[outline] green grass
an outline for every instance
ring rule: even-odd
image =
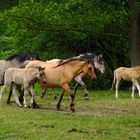
[[[38,104],[42,107],[38,109],[24,108],[20,108],[16,106],[15,102],[12,102],[11,105],[7,105],[6,102],[7,94],[4,95],[2,104],[0,106],[0,139],[5,140],[20,140],[24,139],[31,140],[79,140],[77,139],[84,140],[140,140],[140,99],[137,94],[135,100],[131,99],[131,95],[130,91],[119,91],[119,99],[117,100],[114,99],[114,91],[108,91],[110,90],[102,91],[93,91],[89,93],[90,101],[83,101],[83,90],[78,90],[75,101],[76,112],[72,113],[69,108],[70,98],[66,92],[63,100],[62,105],[63,111],[56,111],[56,102],[51,95],[51,90],[49,90],[47,94],[44,99],[41,99],[39,94],[35,97]],[[36,89],[37,93],[38,93],[42,90]],[[60,92],[58,89],[56,92]],[[12,101],[14,100],[12,96]]]

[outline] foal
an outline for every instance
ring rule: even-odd
[[[23,101],[24,107],[27,107],[26,99],[27,93],[28,95],[28,90],[30,91],[32,96],[31,100],[31,104],[33,103],[34,99],[34,92],[35,94],[33,87],[34,82],[35,84],[36,79],[39,79],[43,85],[46,81],[46,76],[45,78],[44,68],[36,68],[22,69],[14,68],[10,68],[6,70],[4,77],[4,84],[1,90],[0,95],[0,101],[1,103],[2,95],[5,91],[7,86],[8,86],[12,84],[13,88],[12,92],[14,95],[16,103],[19,106],[23,106],[20,103],[18,98],[16,94],[17,85],[23,85],[24,89],[24,103]]]
[[[112,85],[112,90],[116,81],[115,89],[116,87],[116,92],[115,97],[117,100],[118,96],[118,89],[120,80],[123,79],[127,81],[132,81],[133,85],[132,86],[132,92],[131,97],[134,98],[135,85],[137,87],[139,94],[140,97],[140,87],[138,82],[140,79],[140,66],[136,66],[136,67],[127,68],[125,67],[121,67],[115,70],[114,71],[114,79]]]

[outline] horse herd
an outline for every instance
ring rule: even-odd
[[[74,104],[76,91],[79,85],[80,85],[84,88],[85,94],[85,99],[88,99],[88,92],[86,84],[84,83],[82,79],[84,75],[88,75],[91,79],[96,79],[96,74],[94,69],[98,69],[101,73],[105,73],[105,69],[104,60],[102,55],[95,55],[91,53],[81,54],[78,56],[72,57],[65,60],[59,59],[54,59],[45,61],[41,61],[38,56],[39,55],[28,53],[30,54],[21,53],[23,54],[18,54],[11,56],[4,60],[0,60],[0,84],[4,86],[1,88],[0,97],[0,102],[2,102],[2,96],[6,89],[10,84],[10,90],[9,95],[6,103],[10,103],[11,94],[13,94],[17,105],[21,108],[22,104],[26,107],[28,106],[26,96],[27,98],[27,96],[29,92],[31,96],[31,100],[30,102],[33,107],[37,105],[35,101],[35,96],[34,85],[36,81],[41,85],[44,89],[42,93],[42,98],[44,97],[47,88],[51,88],[60,87],[64,90],[61,94],[57,103],[57,109],[61,109],[61,102],[63,98],[65,90],[69,94],[71,98],[70,107],[71,111],[75,112],[75,108]],[[114,73],[114,80],[112,85],[112,89],[116,81],[116,92],[115,97],[118,98],[118,86],[121,79],[122,78],[125,80],[129,80],[133,82],[132,94],[132,98],[134,98],[134,94],[135,86],[136,86],[139,92],[139,97],[140,95],[140,89],[138,81],[140,78],[140,66],[136,67],[130,68],[120,68],[115,70]],[[73,92],[70,88],[69,85],[74,79],[76,81],[76,85]],[[16,90],[18,90],[20,94],[20,99],[16,94]],[[23,91],[22,89],[23,86]]]

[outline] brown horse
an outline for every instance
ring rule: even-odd
[[[71,83],[78,74],[82,73],[82,72],[86,74],[92,78],[96,78],[96,75],[94,70],[94,66],[88,61],[73,57],[59,64],[53,63],[54,64],[50,63],[50,64],[45,62],[34,60],[35,61],[30,61],[25,68],[38,67],[44,67],[45,65],[46,82],[45,86],[43,85],[46,88],[53,88],[57,86],[61,87],[63,89],[63,93],[61,94],[64,94],[64,90],[65,91],[69,93],[71,98],[70,109],[74,112],[75,110],[74,106],[74,102],[75,96],[71,90],[70,91],[69,83]],[[60,106],[62,98],[60,98],[57,105],[57,109],[60,109]]]
[[[78,58],[86,60],[90,60],[90,62],[94,65],[95,69],[99,70],[103,75],[105,73],[105,69],[104,60],[102,54],[98,55],[95,55],[91,53],[83,53],[85,54],[81,54],[78,56],[75,57]],[[84,99],[87,100],[89,99],[88,94],[89,90],[88,92],[87,85],[84,83],[83,78],[85,75],[84,73],[81,73],[77,76],[76,76],[74,80],[76,81],[76,83],[74,87],[74,90],[73,91],[76,96],[76,92],[80,84],[84,89],[85,95],[84,94]],[[67,60],[61,59],[51,59],[53,60],[48,60],[45,62],[50,63],[56,63],[54,62],[58,63],[66,61]],[[44,89],[42,93],[41,99],[42,98],[43,98],[46,92],[46,89]],[[58,98],[57,97],[54,92],[54,88],[53,91],[54,99]]]

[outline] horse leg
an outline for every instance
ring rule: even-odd
[[[116,74],[114,70],[114,76],[111,89],[112,91],[114,88],[115,83],[116,81]]]
[[[4,92],[5,94],[5,91],[8,85],[5,84],[2,88],[0,94],[0,104],[2,101],[2,96]]]
[[[46,92],[47,89],[45,88],[44,87],[41,97],[42,98],[45,96]],[[56,94],[55,93],[53,88],[52,91],[53,89],[53,94],[52,92],[54,100],[58,99],[57,98]]]
[[[24,88],[24,98],[23,96],[24,100],[23,102],[25,109],[27,106],[26,96],[28,95],[28,88],[26,88],[28,87]]]
[[[116,79],[116,84],[115,88],[116,88],[115,98],[118,99],[118,93],[119,83],[121,79],[119,78]]]
[[[16,94],[16,88],[17,88],[15,84],[12,84],[12,92],[13,94],[17,105],[20,107],[22,106],[19,101],[18,96]]]
[[[34,98],[33,99],[32,107],[35,108],[40,108],[40,107],[36,102]],[[30,94],[30,96],[32,96],[31,92],[29,92]],[[34,84],[32,86],[34,89]]]
[[[46,92],[46,88],[44,88],[42,92],[41,98],[43,98],[45,96]]]
[[[84,97],[85,100],[89,100],[87,87],[83,81],[81,79],[80,84],[84,89],[85,94]]]
[[[21,103],[23,103],[23,91],[21,90],[21,86],[20,85],[16,85],[17,87],[16,88],[20,94],[19,97],[20,104]],[[7,101],[7,104],[10,104],[10,101],[12,93],[12,87],[13,89],[12,85],[13,84],[11,84],[9,93]]]
[[[79,86],[79,84],[80,83],[76,82],[73,93],[74,93],[75,96],[76,94],[76,92]]]
[[[57,100],[58,98],[55,92],[54,93],[54,88],[52,88],[52,92],[54,100]]]
[[[24,90],[22,90],[22,86],[20,84],[19,86],[18,84],[17,89],[19,93],[19,97],[18,98],[21,104],[23,104],[23,100],[25,100],[23,98],[24,94]]]
[[[135,86],[135,84],[133,82],[132,89],[132,93],[131,96],[133,100],[134,98]]]
[[[57,103],[57,109],[60,110],[61,104],[61,102],[63,98],[65,90],[63,90],[63,92],[61,94]]]
[[[77,76],[75,79],[76,83],[77,81],[74,91],[74,95],[76,95],[76,92],[78,88],[79,84],[84,88],[84,92],[85,92],[84,98],[85,100],[89,100],[87,87],[85,83],[82,81],[82,77],[81,76]]]
[[[7,104],[10,104],[10,101],[12,93],[12,86],[11,84],[10,89],[7,100]]]
[[[33,86],[30,86],[29,90],[31,94],[31,107],[35,108],[34,107],[34,103],[35,99],[34,100],[35,92],[33,88]]]
[[[137,87],[139,94],[139,98],[140,96],[140,87],[138,81],[134,79],[132,79],[133,84]]]
[[[75,94],[74,96],[73,91],[72,93],[68,85],[69,84],[66,84],[62,86],[64,90],[70,94],[71,99],[70,108],[72,112],[75,112],[74,102],[75,98]]]

